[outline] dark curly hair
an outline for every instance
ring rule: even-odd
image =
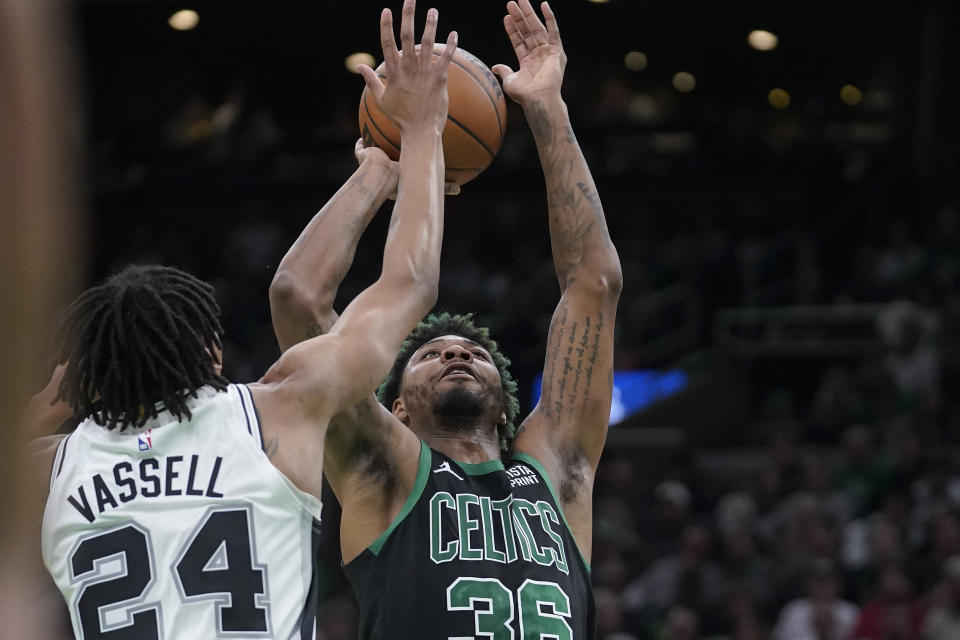
[[[473,314],[457,315],[443,312],[438,314],[432,314],[417,325],[404,341],[389,373],[377,392],[379,400],[386,408],[391,409],[394,401],[400,395],[403,372],[410,357],[423,345],[431,340],[446,335],[456,335],[476,342],[490,353],[493,363],[499,371],[503,395],[506,424],[499,428],[500,443],[503,450],[508,450],[516,435],[515,421],[520,408],[516,395],[517,385],[509,371],[510,360],[500,351],[497,342],[490,337],[489,328],[476,326],[473,321]]]
[[[54,358],[58,363],[68,363],[58,391],[58,399],[65,399],[78,418],[94,417],[97,423],[109,429],[142,426],[162,409],[170,411],[178,420],[191,417],[186,398],[196,396],[196,390],[207,385],[223,391],[228,383],[216,370],[215,352],[222,347],[222,328],[212,286],[178,269],[161,266],[130,266],[79,296],[66,311],[54,341]]]

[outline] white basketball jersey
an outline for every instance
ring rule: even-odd
[[[259,638],[306,639],[315,637],[316,586],[314,561],[321,506],[318,499],[299,490],[271,464],[264,452],[258,420],[248,387],[232,384],[223,393],[206,386],[189,403],[192,419],[179,423],[166,411],[139,430],[109,431],[88,418],[60,445],[51,472],[51,489],[43,516],[42,543],[44,561],[68,605],[76,638],[207,640],[218,638]]]

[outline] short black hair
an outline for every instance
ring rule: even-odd
[[[473,321],[473,314],[454,315],[447,312],[432,314],[416,326],[403,342],[391,370],[377,392],[379,400],[386,408],[391,409],[394,401],[399,397],[404,369],[410,358],[424,344],[436,338],[447,335],[456,335],[477,343],[490,353],[493,362],[500,374],[506,420],[506,424],[500,428],[500,442],[502,450],[508,450],[516,436],[515,420],[519,411],[519,404],[516,396],[517,384],[509,371],[510,361],[500,350],[497,342],[490,337],[489,328],[476,326]]]
[[[78,419],[93,416],[97,423],[109,429],[142,426],[164,408],[180,420],[191,416],[186,400],[207,384],[218,390],[224,390],[229,382],[216,371],[216,351],[222,348],[222,331],[213,287],[189,274],[172,267],[135,265],[127,267],[103,283],[84,292],[67,308],[54,341],[54,357],[57,363],[68,363],[58,391],[58,399],[65,399]]]

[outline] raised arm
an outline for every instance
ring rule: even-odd
[[[325,340],[309,340],[288,350],[264,380],[289,377],[292,372],[311,390],[307,402],[321,402],[329,416],[370,394],[385,376],[404,337],[436,302],[443,223],[444,164],[440,137],[447,114],[446,76],[449,63],[456,46],[456,33],[451,33],[443,54],[436,59],[432,54],[437,22],[437,10],[429,10],[419,53],[413,49],[414,0],[405,0],[401,24],[402,57],[394,42],[391,11],[384,9],[381,18],[381,35],[389,83],[386,87],[370,67],[360,67],[368,87],[380,106],[399,125],[404,139],[399,162],[399,189],[384,250],[381,277],[352,301]]]
[[[405,0],[401,23],[402,57],[395,46],[391,11],[383,10],[380,27],[389,84],[386,88],[370,67],[361,67],[366,83],[381,109],[397,123],[404,139],[399,162],[399,189],[384,250],[382,275],[350,303],[329,333],[291,346],[252,390],[263,418],[264,436],[271,459],[300,487],[316,494],[320,489],[320,464],[324,451],[324,437],[329,420],[336,414],[370,396],[387,373],[403,339],[436,301],[443,222],[444,163],[440,138],[447,112],[446,72],[456,46],[456,33],[451,33],[441,56],[432,55],[438,16],[436,10],[429,10],[421,44],[422,54],[414,50],[414,0]]]
[[[519,68],[516,72],[501,64],[492,69],[501,76],[506,93],[522,106],[534,136],[546,180],[552,252],[562,295],[550,325],[545,362],[542,397],[517,439],[515,447],[540,458],[562,486],[569,481],[575,485],[589,466],[590,473],[596,467],[605,439],[612,393],[614,320],[622,279],[618,255],[611,241],[594,181],[575,137],[560,91],[566,60],[554,14],[546,2],[541,5],[546,25],[541,22],[528,0],[508,3],[504,25],[518,58]]]
[[[309,223],[281,261],[270,287],[269,296],[272,320],[281,352],[304,340],[329,332],[338,317],[333,305],[340,284],[352,263],[359,239],[371,220],[388,197],[397,191],[399,170],[398,165],[377,148],[365,148],[359,140],[354,151],[360,165],[356,171]]]

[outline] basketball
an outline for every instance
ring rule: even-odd
[[[457,48],[451,61],[448,73],[448,87],[449,107],[447,121],[442,136],[447,181],[462,185],[479,175],[491,162],[501,146],[506,127],[506,105],[502,89],[496,77],[484,63],[465,50]],[[359,127],[366,146],[376,145],[395,161],[399,159],[401,142],[399,129],[378,107],[374,98],[365,87],[362,93],[359,110]],[[375,71],[386,85],[387,81],[382,63]],[[434,44],[434,56],[439,57],[444,48],[444,44]]]

